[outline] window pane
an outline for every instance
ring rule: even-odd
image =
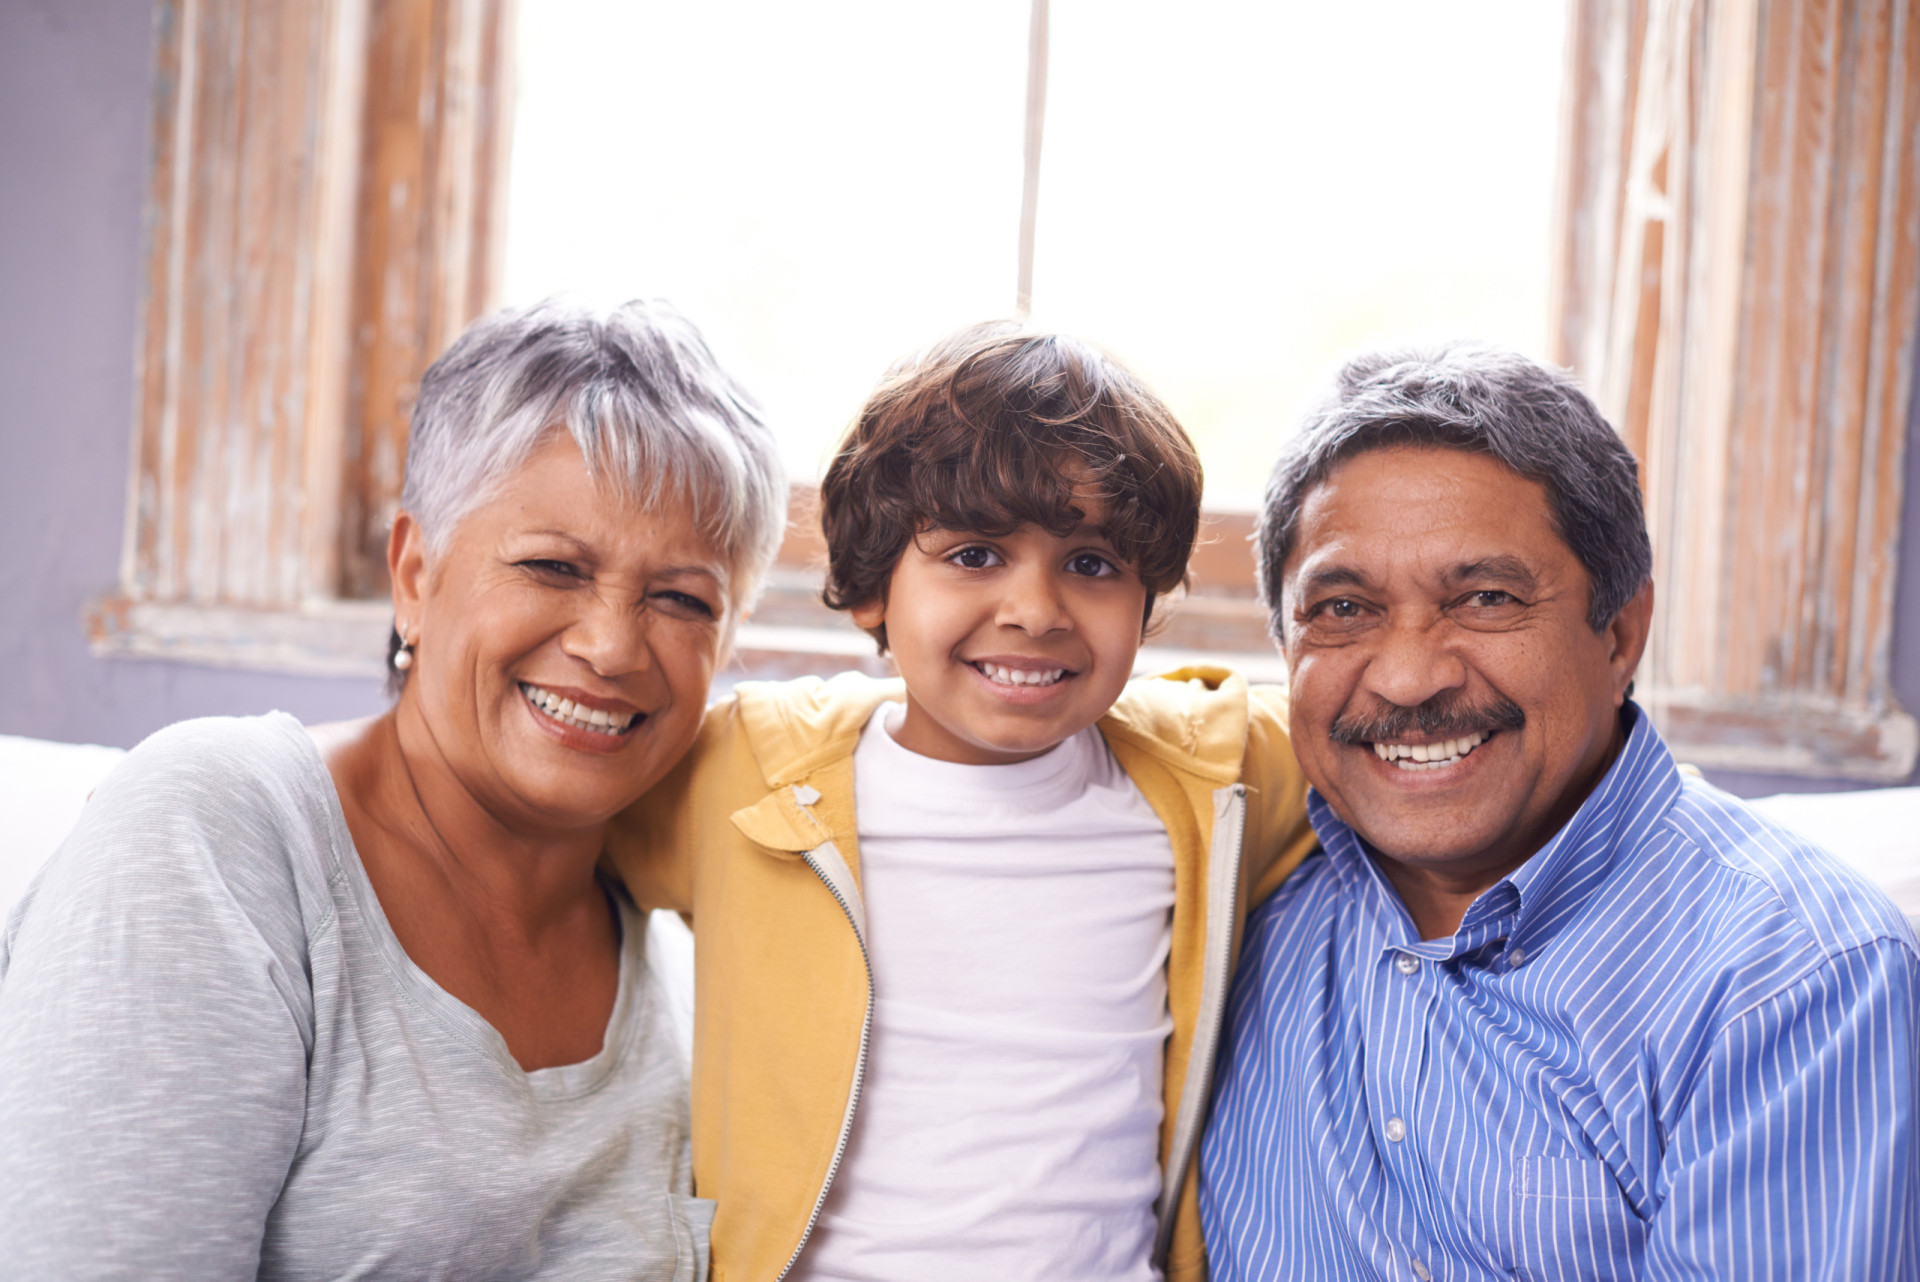
[[[1346,0],[1341,4],[1147,3],[1142,0],[1053,0],[1049,95],[1037,235],[1033,310],[1037,321],[1094,337],[1127,358],[1171,402],[1202,448],[1213,507],[1254,503],[1279,442],[1332,364],[1355,347],[1403,338],[1474,336],[1545,356],[1548,244],[1562,64],[1563,6],[1543,0]]]
[[[1213,506],[1250,505],[1280,440],[1329,366],[1356,346],[1404,338],[1478,336],[1544,356],[1547,253],[1561,67],[1562,5],[1535,0],[1353,0],[1341,5],[1055,0],[1035,270],[1035,318],[1113,348],[1168,398],[1202,446]],[[688,311],[771,410],[796,477],[812,476],[847,418],[889,362],[961,323],[1010,312],[1015,280],[1029,0],[940,5],[845,2],[811,7],[743,0],[699,5],[546,0],[523,8],[506,276],[510,301],[567,290],[598,301],[664,295]]]
[[[505,297],[519,303],[564,290],[603,304],[638,296],[669,298],[691,316],[774,417],[796,478],[812,478],[848,418],[889,363],[960,324],[1010,312],[1015,289],[1028,19],[1027,0],[975,0],[946,7],[866,1],[810,5],[733,0],[697,4],[546,0],[521,7],[516,128],[510,185]]]

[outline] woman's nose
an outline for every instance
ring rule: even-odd
[[[587,664],[598,676],[616,677],[647,669],[653,665],[652,642],[653,612],[642,602],[597,600],[562,635],[562,648],[565,653]]]

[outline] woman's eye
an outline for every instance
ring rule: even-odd
[[[973,570],[989,568],[999,563],[999,559],[991,549],[984,547],[973,546],[960,549],[949,556],[950,562],[962,568]]]
[[[572,563],[555,559],[533,558],[515,563],[520,567],[529,569],[546,576],[577,579],[583,577],[578,567]]]
[[[1106,557],[1092,553],[1081,553],[1070,559],[1066,567],[1069,573],[1089,577],[1108,577],[1119,573],[1118,568]]]
[[[672,611],[686,617],[707,620],[718,618],[717,611],[710,603],[699,597],[688,593],[676,591],[668,591],[655,594],[654,599]]]

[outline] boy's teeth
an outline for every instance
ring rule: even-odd
[[[1035,671],[1009,668],[987,663],[979,663],[978,667],[993,683],[1007,685],[1050,685],[1064,677],[1065,669],[1054,669]]]
[[[636,720],[638,714],[620,716],[574,703],[540,687],[522,682],[520,686],[526,698],[546,715],[573,727],[613,736],[622,733]]]
[[[1372,743],[1373,750],[1381,760],[1395,763],[1401,770],[1423,770],[1440,768],[1457,763],[1488,738],[1488,733],[1480,732],[1432,744]]]

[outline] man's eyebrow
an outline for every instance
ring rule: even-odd
[[[1502,554],[1458,564],[1447,572],[1448,581],[1456,583],[1477,582],[1491,582],[1504,584],[1530,593],[1538,587],[1538,580],[1529,567],[1518,557]]]
[[[1370,585],[1370,580],[1358,569],[1348,566],[1334,565],[1313,570],[1304,575],[1296,584],[1296,594],[1303,596],[1334,588],[1363,588]]]

